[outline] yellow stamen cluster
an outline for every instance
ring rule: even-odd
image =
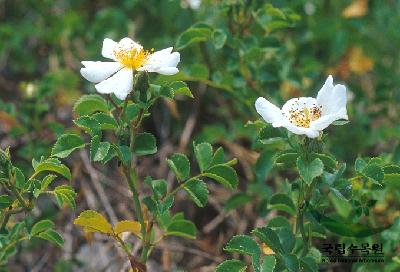
[[[131,48],[129,49],[124,49],[114,50],[114,54],[117,60],[126,67],[134,69],[137,69],[143,66],[146,62],[151,54],[153,50],[151,51],[145,50],[142,48]]]
[[[288,117],[285,113],[286,118],[287,117],[291,123],[299,127],[303,127],[307,128],[309,127],[311,122],[316,120],[320,118],[321,116],[322,106],[318,106],[314,104],[313,106],[309,108],[305,106],[301,109],[290,109],[289,112]]]

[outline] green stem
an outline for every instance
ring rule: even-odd
[[[17,199],[21,206],[23,206],[24,209],[28,211],[30,209],[29,204],[26,203],[24,199],[18,191],[14,185],[15,182],[12,182],[7,186],[10,191],[11,189],[11,191]]]
[[[200,177],[204,176],[203,173],[201,173],[197,175],[192,177],[185,182],[180,184],[180,185],[170,192],[166,194],[164,198],[162,199],[164,200],[168,198],[173,195],[175,195],[178,191],[184,187],[185,183],[186,183],[191,180],[194,179],[200,178]]]
[[[308,238],[305,231],[304,226],[304,212],[301,208],[299,215],[298,214],[298,219],[297,221],[302,238],[303,242],[303,245],[302,256],[304,256],[307,254],[308,250],[308,242],[309,244]]]
[[[0,248],[0,252],[6,252],[11,248],[15,246],[16,244],[20,242],[28,239],[28,237],[26,236],[24,236],[18,239],[13,241],[13,242],[9,244],[5,247],[1,249]]]
[[[126,245],[122,239],[117,235],[114,235],[115,238],[120,244],[125,253],[127,254],[131,264],[132,270],[133,268],[135,272],[136,270],[136,269],[141,272],[145,272],[146,270],[146,266],[142,263],[138,262],[135,257],[131,254],[130,250]]]
[[[141,206],[138,193],[137,186],[137,180],[138,180],[136,171],[135,167],[130,168],[126,167],[125,168],[125,174],[127,178],[128,184],[133,196],[134,208],[136,216],[141,226],[141,232],[143,241],[145,240],[146,236],[146,226],[145,224]],[[146,259],[142,260],[142,256],[140,261],[146,261],[147,257],[146,255]],[[144,249],[145,245],[144,245],[143,250],[144,252]]]

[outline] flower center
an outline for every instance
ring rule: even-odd
[[[137,69],[144,65],[148,59],[148,58],[151,53],[150,51],[145,50],[142,48],[131,48],[129,49],[124,49],[116,50],[115,49],[114,54],[117,60],[126,67],[134,69]]]
[[[301,109],[290,109],[289,112],[289,116],[287,116],[287,117],[291,123],[299,127],[303,127],[307,128],[309,127],[311,122],[316,120],[320,118],[321,116],[321,110],[322,106],[317,107],[317,106],[310,107],[312,108],[305,107]]]

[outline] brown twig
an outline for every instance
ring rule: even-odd
[[[81,158],[85,168],[89,175],[92,183],[99,197],[101,202],[105,209],[112,223],[116,223],[118,221],[114,211],[110,203],[100,182],[100,180],[98,172],[91,164],[88,158],[88,156],[85,150],[81,150],[80,155]]]

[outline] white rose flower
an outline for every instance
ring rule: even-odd
[[[346,105],[347,100],[346,95],[346,87],[340,84],[334,85],[332,76],[329,76],[323,86],[318,93],[317,98],[307,97],[293,98],[287,101],[281,109],[276,106],[264,98],[260,97],[256,100],[255,105],[257,111],[267,123],[271,123],[273,127],[284,127],[293,133],[301,135],[305,135],[310,138],[314,138],[318,137],[321,131],[329,126],[333,122],[340,119],[344,119],[348,120]]]
[[[172,47],[167,48],[156,52],[151,52],[143,49],[141,45],[126,37],[117,42],[107,38],[103,40],[102,56],[113,60],[112,62],[90,61],[81,61],[85,68],[81,68],[80,72],[83,77],[89,81],[96,83],[95,87],[98,92],[104,94],[114,93],[119,99],[124,100],[132,90],[133,86],[133,75],[134,71],[141,71],[154,72],[165,75],[172,75],[178,73],[178,68],[176,67],[180,60],[180,54],[177,52],[172,52]]]
[[[201,4],[201,0],[188,0],[187,3],[189,4],[190,8],[195,9],[199,9]]]

